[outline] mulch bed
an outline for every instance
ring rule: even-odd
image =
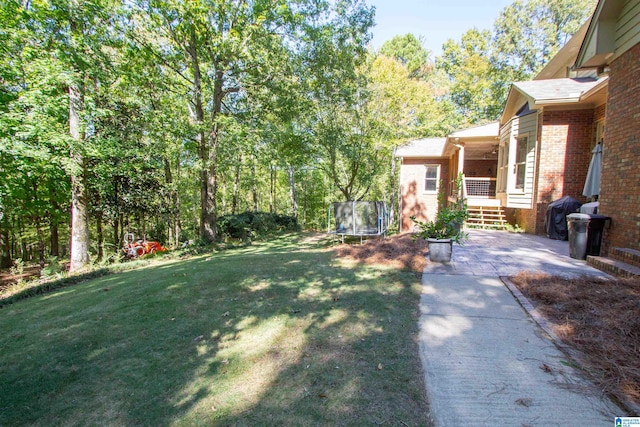
[[[640,278],[628,279],[601,280],[592,278],[567,279],[542,275],[520,274],[510,279],[531,302],[539,312],[554,324],[553,330],[565,343],[577,349],[584,355],[583,366],[593,379],[604,391],[632,404],[640,405]]]
[[[410,270],[421,275],[426,265],[425,255],[427,248],[426,241],[419,239],[414,241],[411,234],[400,234],[388,237],[384,239],[371,239],[362,244],[342,244],[335,248],[337,256],[366,264],[381,265],[385,265],[406,270]]]

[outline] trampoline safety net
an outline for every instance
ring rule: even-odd
[[[335,202],[329,210],[328,232],[341,235],[354,236],[374,236],[383,235],[387,232],[389,220],[385,202],[377,201],[350,201],[346,202]],[[332,215],[334,228],[332,228]]]

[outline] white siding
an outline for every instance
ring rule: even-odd
[[[506,206],[512,208],[531,209],[533,205],[535,166],[536,162],[535,155],[538,136],[537,135],[537,111],[520,117],[514,117],[502,127],[500,134],[500,140],[501,150],[505,147],[507,142],[509,142],[509,165],[506,175]],[[525,181],[523,189],[515,189],[515,183],[516,177],[514,171],[514,166],[516,157],[517,143],[517,138],[522,136],[527,136],[531,149],[527,152]]]
[[[615,45],[616,56],[619,56],[631,48],[640,41],[640,3],[636,0],[626,0],[616,24]]]

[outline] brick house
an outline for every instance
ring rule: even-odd
[[[395,155],[401,159],[400,172],[400,204],[399,208],[400,216],[399,225],[400,231],[410,231],[414,228],[410,217],[414,216],[421,221],[429,221],[434,219],[438,209],[438,194],[447,189],[441,188],[444,177],[449,177],[449,160],[444,152],[446,138],[427,138],[411,141],[408,145],[398,148]]]
[[[460,173],[464,176],[464,194],[470,211],[479,210],[489,211],[499,209],[499,202],[495,197],[496,172],[498,151],[498,123],[494,122],[458,131],[445,138],[429,138],[412,141],[407,145],[398,149],[395,155],[401,159],[400,174],[400,231],[411,231],[414,223],[409,219],[412,215],[422,221],[433,220],[437,214],[440,192],[453,199],[455,188],[455,181]]]
[[[438,176],[444,184],[440,191],[451,192],[451,183],[459,172],[465,176],[464,190],[470,206],[481,210],[496,209],[489,217],[501,218],[493,223],[501,223],[503,217],[530,233],[544,234],[544,218],[549,203],[564,196],[571,196],[583,203],[592,200],[582,195],[593,148],[599,142],[603,143],[603,160],[598,212],[611,217],[611,225],[605,231],[601,253],[616,252],[615,248],[630,248],[622,257],[640,263],[640,243],[640,0],[600,0],[592,17],[554,57],[532,81],[512,83],[499,123],[462,130],[447,137],[443,147],[430,153],[430,158],[416,156],[404,158],[401,168],[413,167],[412,177],[417,193],[410,191],[410,182],[402,181],[402,231],[407,231],[405,214],[424,213],[424,217],[432,219],[438,205],[417,205],[411,202],[411,197],[419,198],[421,189],[418,175],[427,173],[426,164],[440,165]],[[417,153],[415,140],[412,153]],[[404,180],[410,175],[400,173]],[[431,193],[430,201],[438,199]]]
[[[600,0],[591,19],[553,59],[533,81],[513,83],[500,122],[500,147],[497,183],[497,196],[506,210],[507,217],[531,233],[544,234],[544,215],[549,202],[567,195],[584,202],[588,201],[582,193],[592,149],[598,141],[603,143],[603,160],[598,212],[612,218],[611,226],[605,230],[602,252],[605,256],[611,247],[640,250],[640,146],[638,134],[640,128],[640,2],[636,0]]]
[[[605,231],[604,248],[606,252],[614,252],[612,248],[629,248],[636,251],[640,250],[640,34],[640,2],[636,0],[600,0],[593,15],[576,58],[574,68],[578,70],[593,70],[599,75],[608,75],[608,81],[605,118],[606,128],[603,157],[600,203],[600,213],[612,217],[611,227]],[[640,259],[636,253],[636,262]]]

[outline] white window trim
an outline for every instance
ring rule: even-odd
[[[530,143],[530,137],[529,132],[516,135],[514,139],[515,143],[515,147],[512,167],[511,169],[513,176],[513,186],[512,193],[523,194],[526,192],[527,168],[527,164],[529,151],[527,150],[525,154],[524,162],[524,180],[522,184],[522,188],[517,188],[517,169],[516,171],[517,163],[517,156],[520,145],[518,139],[526,138],[527,148],[528,150]]]
[[[441,165],[439,164],[425,164],[424,166],[423,179],[423,194],[433,195],[434,194],[438,194],[438,193],[440,189],[440,179]],[[434,190],[427,190],[426,187],[426,176],[427,168],[431,168],[429,167],[433,167],[437,168],[436,176],[435,180],[436,184],[436,189]]]
[[[526,137],[527,139],[527,144],[529,147],[530,141],[530,132],[510,136],[509,151],[509,159],[507,173],[507,194],[526,194],[526,174],[527,176],[526,168],[527,160],[525,156],[525,180],[523,184],[523,188],[516,188],[517,177],[516,170],[516,159],[518,148],[518,139]]]
[[[497,178],[499,182],[497,182],[497,193],[506,193],[508,190],[508,181],[509,163],[508,158],[510,150],[507,150],[507,146],[511,145],[510,141],[505,141],[500,144],[499,149],[500,150],[497,168]],[[507,156],[506,162],[504,161]]]

